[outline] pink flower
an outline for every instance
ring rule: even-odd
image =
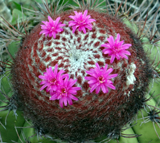
[[[47,87],[46,91],[51,93],[49,94],[51,94],[55,91],[56,91],[58,86],[59,86],[61,80],[64,79],[64,78],[69,76],[68,74],[60,75],[62,74],[66,71],[62,70],[61,69],[58,73],[58,64],[56,64],[54,71],[55,72],[53,72],[51,67],[47,68],[45,73],[43,74],[45,75],[40,75],[39,78],[43,80],[40,84],[40,85],[44,85],[40,88],[40,91]]]
[[[61,21],[59,24],[60,17],[59,17],[54,21],[49,15],[48,18],[49,22],[45,21],[43,21],[41,22],[45,24],[43,25],[41,25],[42,32],[41,30],[40,34],[43,34],[47,37],[48,34],[50,38],[51,37],[53,36],[55,38],[56,38],[56,34],[59,32],[63,31],[63,29],[61,27],[65,26],[65,24],[61,24]]]
[[[120,56],[122,58],[128,59],[129,58],[125,55],[131,55],[131,54],[130,52],[125,49],[127,49],[131,46],[133,45],[129,44],[124,44],[123,45],[124,41],[120,41],[120,34],[117,34],[117,38],[114,42],[114,40],[113,36],[111,36],[108,38],[107,39],[109,43],[100,45],[103,47],[105,47],[107,48],[103,50],[104,54],[107,54],[111,56],[110,64],[111,63],[113,63],[114,59],[117,58],[117,60],[120,60]]]
[[[97,20],[94,19],[90,19],[91,16],[89,14],[87,17],[87,12],[89,11],[85,10],[83,15],[82,12],[80,12],[74,11],[75,15],[76,16],[68,16],[74,20],[75,21],[69,21],[69,26],[72,26],[72,33],[73,31],[73,34],[78,27],[79,32],[80,31],[82,30],[85,34],[86,33],[86,29],[84,28],[89,28],[87,29],[92,30],[92,24],[91,23]]]
[[[78,87],[71,87],[78,81],[76,80],[70,79],[69,81],[69,77],[67,77],[63,80],[62,78],[60,84],[57,90],[58,91],[56,91],[51,95],[50,100],[59,100],[59,104],[62,109],[63,107],[63,102],[66,107],[68,102],[69,105],[72,105],[72,100],[78,101],[77,100],[79,99],[74,96],[72,96],[77,94],[77,90],[79,90],[82,88]]]
[[[109,79],[111,79],[119,75],[117,74],[109,74],[114,70],[111,68],[107,70],[108,65],[106,64],[104,68],[102,67],[101,69],[98,64],[99,63],[96,63],[96,67],[93,69],[91,69],[88,71],[85,72],[87,73],[91,76],[86,76],[85,79],[90,81],[88,82],[90,86],[91,89],[90,90],[91,94],[96,88],[96,94],[98,94],[101,88],[103,92],[104,93],[108,93],[108,88],[114,89],[115,91],[115,86],[114,86],[112,81]]]

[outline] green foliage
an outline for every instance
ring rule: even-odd
[[[13,18],[11,23],[14,25],[18,23],[22,23],[21,22],[26,20],[26,16],[22,13],[23,12],[17,9],[14,9],[12,12],[12,14]]]
[[[21,5],[14,1],[13,2],[13,3],[15,6],[17,10],[21,11]]]

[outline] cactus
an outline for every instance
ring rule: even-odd
[[[1,142],[78,142],[140,142],[159,142],[160,137],[158,90],[155,86],[159,86],[159,60],[155,55],[160,45],[159,36],[158,25],[148,23],[153,19],[156,24],[158,19],[157,12],[152,13],[152,8],[146,8],[153,16],[148,17],[148,13],[144,18],[145,11],[139,16],[140,10],[133,13],[133,8],[129,8],[132,14],[130,14],[127,8],[128,2],[117,3],[113,9],[112,2],[107,1],[107,8],[104,1],[96,1],[92,0],[82,1],[75,0],[72,5],[68,5],[63,1],[51,2],[49,6],[47,2],[43,2],[43,6],[39,4],[40,12],[32,11],[40,23],[32,21],[34,26],[29,33],[26,25],[22,23],[23,29],[20,29],[17,25],[17,29],[4,19],[6,27],[6,30],[1,30],[1,41],[9,48],[6,48],[10,56],[9,60],[1,60],[1,66],[6,68],[2,75],[1,81],[0,120],[0,135]],[[13,46],[14,41],[20,41],[16,54],[12,48],[18,46]],[[145,126],[152,127],[152,135],[147,139],[150,130],[146,130]],[[13,137],[9,137],[11,132]],[[141,137],[141,131],[144,132]]]

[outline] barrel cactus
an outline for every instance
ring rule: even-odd
[[[2,23],[6,28],[1,29],[1,40],[7,50],[10,57],[6,59],[1,58],[1,72],[0,129],[0,135],[1,142],[46,142],[75,142],[79,143],[84,142],[147,142],[151,141],[155,142],[159,142],[160,136],[159,97],[159,57],[158,48],[160,47],[158,26],[158,14],[159,10],[153,11],[154,6],[143,9],[146,3],[138,4],[141,7],[135,12],[135,5],[127,2],[114,3],[109,1],[83,0],[82,1],[76,0],[67,2],[59,0],[57,1],[38,3],[39,11],[29,10],[25,14],[29,16],[27,23],[32,23],[32,28],[28,28],[24,20],[13,26],[2,17]]]

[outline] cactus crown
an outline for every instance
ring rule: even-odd
[[[47,2],[44,2],[45,9],[40,7],[42,15],[36,12],[34,13],[40,21],[30,32],[23,33],[17,30],[11,25],[5,21],[10,26],[6,26],[12,31],[8,34],[7,31],[3,31],[2,39],[3,41],[11,42],[9,36],[11,35],[15,41],[22,37],[22,41],[14,59],[11,55],[13,61],[10,67],[10,72],[12,76],[11,81],[14,93],[11,98],[5,95],[6,100],[10,100],[3,110],[12,109],[20,109],[26,118],[32,122],[33,126],[40,135],[48,135],[69,142],[83,142],[96,139],[100,137],[105,136],[111,139],[118,139],[121,135],[122,127],[133,120],[138,111],[145,107],[150,107],[147,105],[148,99],[146,97],[151,79],[158,74],[151,63],[147,54],[144,50],[144,44],[141,40],[142,35],[146,32],[146,28],[140,27],[140,32],[135,34],[121,19],[126,13],[121,8],[121,16],[118,12],[123,2],[121,4],[114,13],[111,7],[108,8],[109,12],[101,12],[104,10],[96,0],[89,0],[80,2],[75,0],[77,7],[62,12],[63,2],[58,1],[53,13]],[[154,43],[158,42],[151,35],[150,42]],[[158,111],[153,118],[158,118]],[[151,114],[148,118],[152,121]],[[52,2],[51,7],[55,4]]]

